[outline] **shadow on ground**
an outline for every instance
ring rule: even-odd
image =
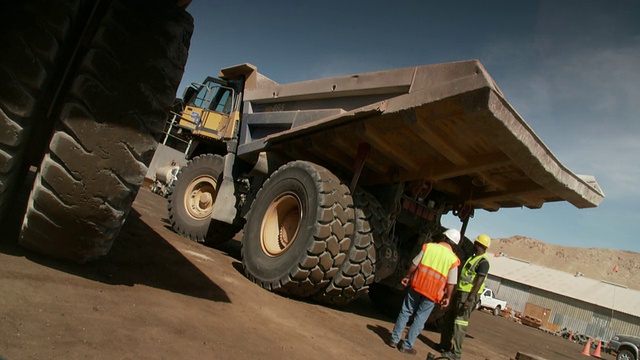
[[[230,302],[228,294],[216,284],[140,218],[140,214],[133,207],[121,231],[107,255],[87,264],[76,264],[49,258],[18,246],[18,227],[22,222],[18,219],[8,219],[1,227],[3,235],[0,244],[0,252],[9,255],[23,257],[39,264],[81,277],[111,285],[143,285],[189,296],[220,302]]]
[[[393,324],[388,328],[378,325],[367,325],[367,329],[368,329],[377,335],[383,343],[387,344],[389,341],[391,336],[391,332],[393,329]],[[421,332],[416,339],[424,343],[432,349],[438,352],[438,344],[428,338]]]
[[[338,311],[356,314],[365,317],[385,321],[393,321],[396,319],[390,317],[375,306],[367,294],[363,294],[348,304],[342,306],[334,305],[320,304],[321,305]],[[230,257],[236,260],[232,264],[235,270],[244,277],[244,270],[242,265],[240,252],[241,246],[240,241],[236,240],[231,240],[223,244],[215,246],[215,248]],[[311,304],[319,304],[312,297],[308,298],[301,298],[289,296],[282,294],[278,295],[289,298],[293,300]]]

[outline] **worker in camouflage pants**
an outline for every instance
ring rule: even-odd
[[[465,263],[461,270],[459,279],[454,296],[454,302],[457,309],[457,315],[454,322],[453,333],[453,350],[444,352],[441,354],[453,360],[461,359],[463,342],[466,335],[470,316],[476,305],[479,300],[479,295],[484,289],[484,283],[489,271],[489,262],[486,253],[491,241],[487,235],[483,234],[477,237],[474,243],[475,255],[469,258]]]

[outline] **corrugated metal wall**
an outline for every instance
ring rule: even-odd
[[[562,327],[596,338],[607,341],[615,334],[628,334],[638,336],[640,333],[640,319],[631,315],[613,312],[609,309],[558,294],[554,294],[538,289],[532,289],[532,295],[529,301],[535,304],[552,310],[551,322]]]
[[[508,306],[517,311],[523,313],[527,302],[552,310],[550,322],[573,331],[606,341],[616,334],[625,334],[640,336],[640,318],[626,314],[613,312],[609,309],[588,303],[559,294],[552,293],[508,280],[489,275],[486,281],[485,286],[493,290],[497,298],[507,301]]]
[[[485,281],[485,287],[493,290],[496,295],[499,290],[501,283],[502,278],[494,277],[490,273]]]
[[[539,289],[533,289],[530,301],[534,304],[546,308],[551,309],[552,313],[550,320],[551,323],[564,327],[570,330],[591,336],[596,334],[587,334],[587,328],[592,318],[593,311],[584,307],[590,307],[589,304],[557,294],[553,294]]]
[[[496,295],[495,296],[499,299],[507,301],[507,305],[512,309],[519,312],[524,312],[526,304],[529,300],[529,291],[530,287],[525,285],[513,282],[509,280],[503,279],[500,286],[498,290],[495,290]]]
[[[614,313],[614,316],[611,322],[612,328],[618,330],[614,333],[623,334],[627,334],[640,337],[640,319],[626,314],[618,313]]]

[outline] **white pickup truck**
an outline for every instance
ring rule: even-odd
[[[507,305],[506,301],[501,300],[494,298],[494,294],[491,289],[485,288],[483,292],[480,297],[480,301],[477,307],[480,308],[484,308],[492,310],[493,314],[497,316],[501,310],[505,309]]]

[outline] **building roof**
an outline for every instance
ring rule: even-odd
[[[506,256],[497,256],[489,253],[491,266],[489,274],[498,277],[575,299],[599,306],[635,316],[640,316],[640,292],[615,283],[587,278],[578,274],[573,274],[532,264],[526,261]]]

